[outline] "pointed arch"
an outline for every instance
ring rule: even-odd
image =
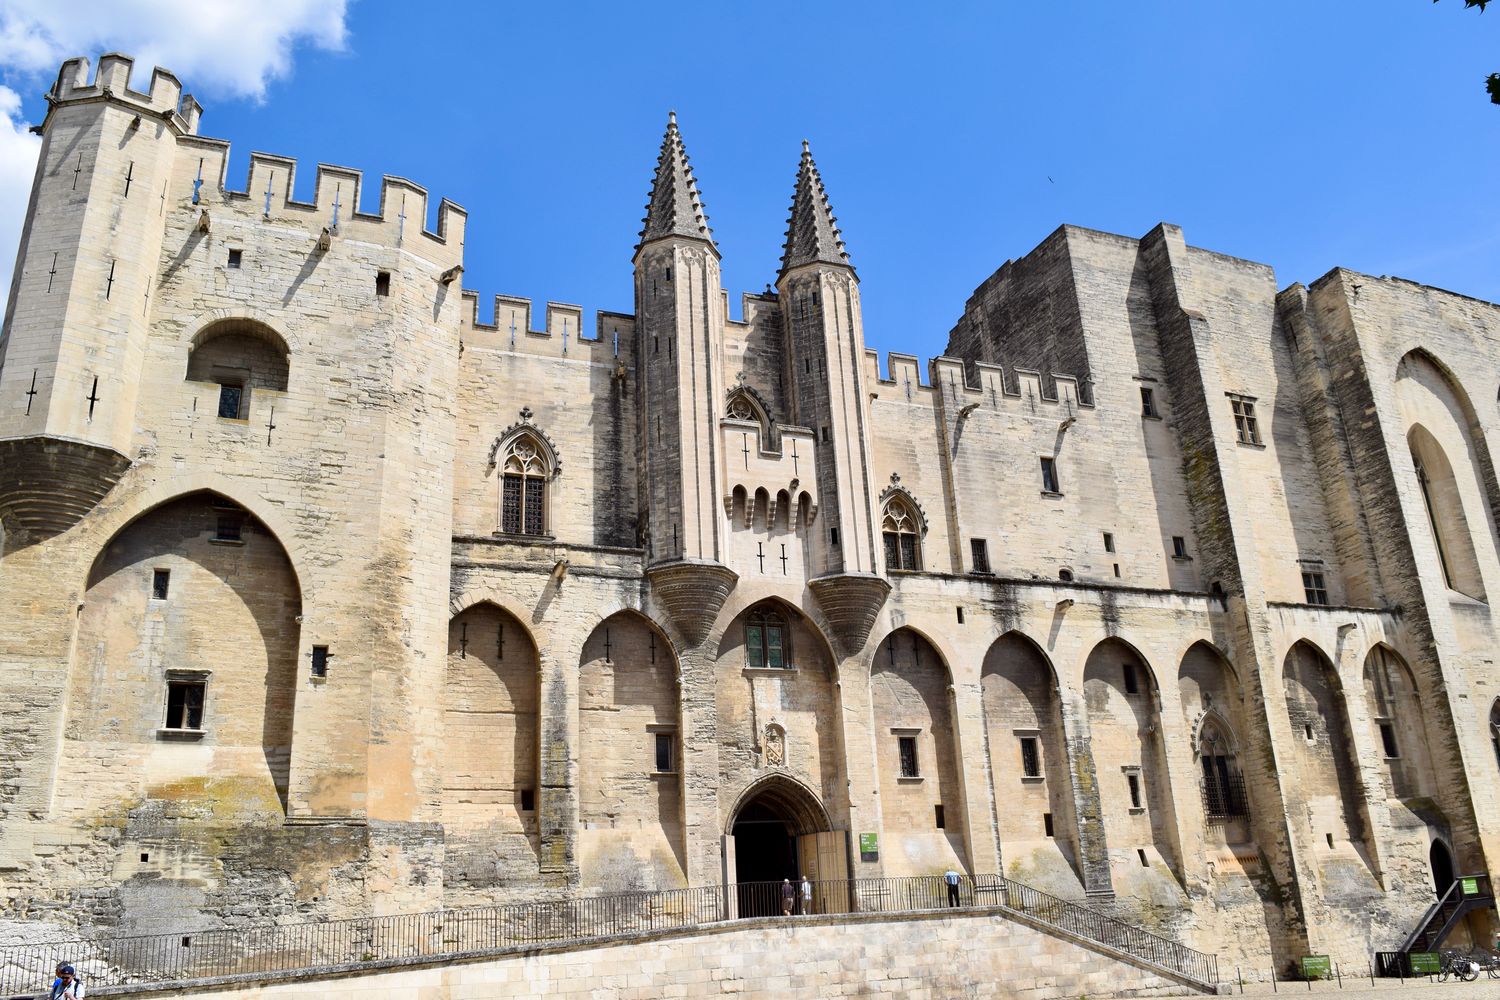
[[[530,536],[548,536],[551,530],[550,485],[561,473],[561,461],[557,449],[549,437],[531,421],[532,412],[528,407],[521,410],[521,419],[496,438],[490,452],[488,470],[496,475],[497,499],[497,530],[504,534]]]
[[[1500,546],[1495,523],[1500,494],[1483,427],[1469,397],[1452,368],[1423,348],[1410,350],[1397,364],[1395,389],[1420,494],[1446,583],[1452,589],[1484,601],[1481,567],[1492,566]]]
[[[923,565],[922,540],[928,529],[925,514],[913,495],[904,487],[894,483],[881,493],[881,530],[884,544],[886,569],[898,571],[919,571]]]
[[[1002,858],[1024,865],[1047,891],[1081,892],[1077,864],[1076,816],[1056,669],[1038,642],[1016,629],[997,638],[986,653],[980,671],[981,704]]]
[[[137,774],[125,763],[117,777],[121,795],[149,798],[163,759],[197,752],[207,782],[234,781],[236,801],[249,811],[280,812],[286,809],[297,697],[301,658],[302,591],[289,553],[274,533],[250,511],[215,491],[197,490],[149,506],[115,529],[89,566],[78,616],[76,651],[68,680],[67,714],[57,788],[92,781],[89,761],[105,754],[141,765]]]
[[[898,875],[919,874],[964,861],[967,853],[959,820],[964,814],[964,799],[960,783],[949,665],[932,641],[912,627],[902,627],[889,634],[877,647],[871,665],[870,688],[883,824],[887,838],[900,847],[887,852],[887,872]],[[945,824],[939,829],[935,817],[940,806]]]
[[[610,892],[680,887],[685,879],[685,843],[683,839],[677,656],[653,621],[636,610],[622,609],[608,616],[592,630],[582,647],[579,660],[577,749],[578,769],[579,869],[585,884]],[[617,835],[621,827],[631,830],[629,838]]]
[[[1363,671],[1363,686],[1369,718],[1374,729],[1371,742],[1382,757],[1390,793],[1399,798],[1429,797],[1436,794],[1437,783],[1428,736],[1428,726],[1415,678],[1405,660],[1389,644],[1377,643],[1366,656]]]
[[[770,408],[761,395],[750,385],[740,384],[731,388],[726,395],[724,414],[730,419],[756,422],[758,427],[760,445],[763,450],[768,450],[774,447],[774,423]]]
[[[778,772],[753,780],[736,796],[728,812],[725,830],[731,832],[742,813],[753,803],[763,804],[783,817],[790,827],[793,835],[800,836],[832,830],[829,814],[814,788],[793,774]]]
[[[1089,654],[1084,665],[1084,698],[1098,783],[1100,805],[1107,841],[1117,846],[1116,862],[1129,866],[1135,852],[1123,849],[1130,844],[1149,843],[1175,872],[1180,866],[1174,808],[1161,729],[1159,688],[1150,664],[1134,645],[1113,636],[1100,641]]]
[[[443,788],[441,816],[451,848],[502,851],[520,858],[538,859],[540,800],[545,791],[540,788],[540,653],[531,632],[520,618],[491,600],[481,599],[453,615],[449,625],[448,651],[443,690]]]
[[[1308,806],[1303,814],[1312,828],[1306,831],[1313,842],[1328,841],[1332,847],[1344,842],[1366,855],[1368,827],[1353,749],[1353,736],[1345,703],[1345,694],[1332,660],[1307,638],[1292,644],[1283,661],[1284,702],[1292,735],[1292,749],[1300,793]]]

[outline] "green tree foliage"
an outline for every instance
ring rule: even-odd
[[[1486,89],[1492,103],[1500,105],[1500,73],[1492,73],[1486,79]],[[1464,0],[1465,8],[1478,8],[1482,13],[1491,0]],[[1433,0],[1434,4],[1439,0]]]

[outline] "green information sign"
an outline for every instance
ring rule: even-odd
[[[1441,969],[1439,954],[1430,952],[1410,952],[1407,957],[1411,975],[1423,975],[1438,974]]]
[[[878,835],[875,833],[861,833],[859,836],[859,847],[861,855],[878,853]]]
[[[1326,955],[1318,955],[1314,956],[1305,956],[1300,960],[1304,979],[1331,978],[1331,964],[1330,957]]]
[[[1461,890],[1463,895],[1468,896],[1477,896],[1479,893],[1478,882],[1477,878],[1463,878]]]

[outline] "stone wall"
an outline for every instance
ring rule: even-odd
[[[619,1000],[732,995],[816,998],[840,996],[926,998],[991,997],[1002,982],[1006,991],[1047,1000],[1074,1000],[1082,996],[1140,997],[1193,994],[1199,991],[1119,957],[990,913],[952,918],[939,913],[894,920],[879,918],[793,918],[632,943],[541,951],[526,955],[407,970],[320,977],[286,983],[204,985],[193,994],[236,1000],[312,996],[334,1000],[373,998],[380,1000],[440,1000],[451,997],[569,997]]]

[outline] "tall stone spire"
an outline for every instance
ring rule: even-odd
[[[674,111],[669,113],[667,129],[662,143],[644,223],[637,249],[656,239],[674,236],[703,239],[717,252],[700,196],[678,128]]]
[[[816,262],[852,267],[835,218],[832,213],[824,186],[810,151],[808,143],[805,139],[790,213],[781,270],[783,275],[795,267]]]

